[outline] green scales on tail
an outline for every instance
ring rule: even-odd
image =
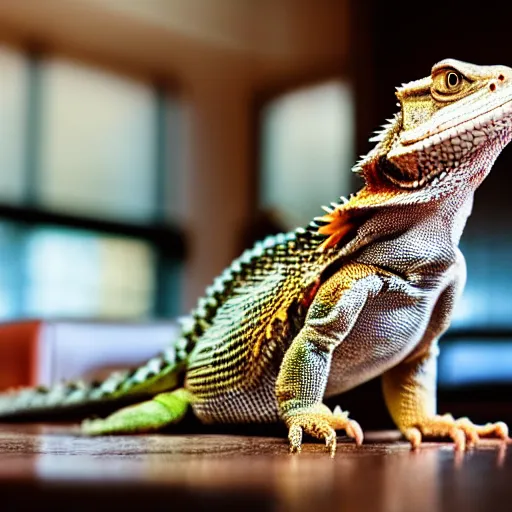
[[[328,208],[306,228],[267,238],[240,256],[215,281],[183,324],[180,337],[165,352],[134,371],[114,374],[100,384],[64,384],[51,389],[28,389],[0,395],[0,418],[46,418],[50,413],[83,410],[92,415],[105,404],[122,407],[104,419],[85,420],[82,431],[92,435],[154,431],[179,421],[190,407],[203,423],[255,423],[283,421],[288,428],[291,451],[301,450],[303,432],[323,440],[332,454],[336,447],[336,430],[342,430],[359,444],[364,440],[361,427],[337,406],[332,413],[322,402],[324,398],[339,394],[377,376],[381,376],[385,401],[396,425],[415,448],[425,437],[451,437],[461,451],[484,435],[508,440],[508,428],[503,422],[475,425],[467,418],[456,419],[436,413],[436,370],[439,338],[449,325],[453,307],[465,284],[465,261],[457,245],[472,207],[473,194],[490,170],[497,156],[512,138],[512,69],[502,66],[478,66],[447,59],[435,65],[430,76],[397,88],[400,110],[373,140],[377,146],[353,168],[365,179],[364,187],[349,199]]]

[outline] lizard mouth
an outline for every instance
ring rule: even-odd
[[[399,164],[400,157],[411,155],[416,155],[419,174],[415,181],[404,181],[388,176],[391,181],[403,188],[417,188],[429,183],[435,185],[446,176],[451,168],[456,166],[473,150],[486,141],[495,137],[505,129],[512,130],[512,87],[508,87],[496,99],[491,107],[488,103],[484,106],[477,105],[482,101],[474,100],[467,106],[473,105],[469,114],[463,114],[449,120],[449,109],[445,112],[439,111],[437,121],[431,123],[431,128],[413,129],[403,133],[399,137],[398,144],[389,151],[387,157],[391,162]]]
[[[494,123],[512,116],[512,88],[508,87],[503,93],[498,95],[493,103],[489,106],[488,102],[483,106],[479,106],[480,101],[466,102],[469,113],[453,116],[453,110],[447,108],[446,112],[440,111],[433,118],[427,127],[421,127],[403,132],[400,137],[400,145],[407,147],[418,144],[426,147],[428,142],[432,141],[436,144],[449,140],[458,135],[473,130],[479,130]],[[474,106],[470,103],[477,103]]]

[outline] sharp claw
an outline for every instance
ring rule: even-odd
[[[455,444],[455,450],[458,451],[465,451],[466,447],[466,435],[464,431],[460,428],[455,427],[450,430],[449,436],[453,439],[453,440]]]
[[[408,428],[410,429],[406,430],[404,434],[411,444],[411,448],[412,450],[416,450],[420,445],[422,440],[422,435],[419,429],[417,428]]]
[[[423,434],[434,437],[443,437],[448,436],[454,441],[456,452],[463,452],[473,447],[478,444],[482,437],[497,437],[507,442],[511,441],[508,435],[508,427],[504,422],[490,423],[483,425],[475,425],[469,418],[465,417],[454,420],[452,415],[448,414],[440,416],[436,416],[421,423],[416,427],[412,427],[404,431],[404,435],[411,443],[413,449],[417,448],[421,443]]]
[[[465,417],[455,421],[455,427],[456,427],[463,431],[467,448],[472,447],[477,444],[479,440],[479,436],[478,431],[474,424],[467,418]]]
[[[473,429],[466,433],[467,439],[466,439],[468,448],[469,447],[473,447],[479,442],[480,438],[476,430]]]
[[[359,446],[363,443],[364,437],[364,435],[359,423],[354,420],[350,420],[346,428],[346,432],[348,436],[354,439],[357,446]]]
[[[330,451],[331,457],[335,455],[336,449],[336,434],[333,430],[333,432],[325,437],[325,443],[328,450]]]
[[[344,429],[349,437],[353,438],[358,446],[362,444],[364,435],[361,428],[356,421],[348,419],[348,412],[344,411],[337,405],[332,412],[325,406],[319,411],[315,410],[308,412],[302,412],[291,418],[287,421],[289,428],[288,438],[290,447],[290,452],[297,453],[301,451],[303,433],[305,432],[315,437],[324,439],[326,446],[330,451],[332,456],[335,455],[337,442],[336,437],[336,430],[340,430]]]
[[[332,443],[333,439],[335,439],[336,435],[334,430],[331,430],[330,433],[325,436],[325,441],[326,445],[330,445],[328,444]]]
[[[288,437],[290,446],[290,453],[301,453],[302,437],[302,428],[296,425],[295,425],[290,428]]]
[[[330,447],[330,455],[332,459],[335,455],[337,446],[336,439],[335,437],[334,440],[331,444]]]
[[[509,440],[509,429],[507,425],[503,422],[499,422],[495,423],[495,429],[497,436],[505,440]]]

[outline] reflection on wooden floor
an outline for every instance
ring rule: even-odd
[[[63,426],[0,424],[0,510],[60,510],[93,510],[103,505],[117,508],[147,510],[157,505],[169,510],[305,510],[312,512],[327,510],[370,511],[509,510],[512,502],[512,455],[505,445],[487,441],[466,454],[455,454],[450,443],[426,444],[418,452],[411,452],[408,444],[400,440],[397,432],[368,432],[365,443],[360,449],[341,436],[336,457],[331,460],[321,444],[307,443],[301,455],[289,455],[284,438],[229,435],[154,435],[109,437],[94,439],[81,437],[76,426]]]

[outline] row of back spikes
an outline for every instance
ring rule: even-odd
[[[206,288],[205,293],[198,301],[197,305],[188,317],[179,320],[184,334],[193,334],[198,335],[209,326],[208,318],[217,306],[221,297],[228,292],[230,285],[234,283],[237,276],[243,273],[245,268],[263,255],[269,249],[294,241],[301,241],[306,244],[309,239],[317,238],[322,241],[326,236],[318,233],[318,228],[327,223],[320,217],[315,217],[306,228],[299,227],[289,232],[269,236],[258,242],[251,248],[245,250],[240,257],[234,260],[214,281],[212,285]],[[333,202],[328,206],[321,207],[329,215],[346,204],[352,196],[348,199],[340,196],[340,203]]]
[[[369,142],[374,142],[379,143],[385,140],[388,135],[395,127],[401,116],[401,112],[397,112],[392,118],[386,119],[384,124],[382,124],[380,128],[375,131],[373,136],[369,140]],[[362,174],[363,170],[362,167],[374,150],[367,154],[359,156],[359,159],[352,168],[352,172],[358,174]],[[397,103],[397,106],[400,107],[400,103]]]
[[[329,206],[321,206],[322,210],[323,210],[329,215],[340,209],[350,201],[355,194],[351,194],[348,198],[344,196],[340,196],[340,202],[331,202]],[[324,216],[317,216],[310,222],[307,229],[315,232],[321,227],[329,223],[324,219]]]

